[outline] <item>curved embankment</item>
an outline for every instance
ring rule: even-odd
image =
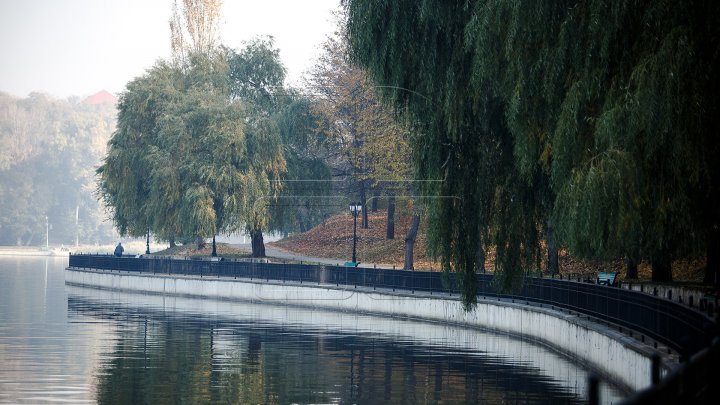
[[[405,319],[401,321],[390,317],[284,305],[268,305],[244,301],[198,298],[111,290],[71,285],[66,285],[69,308],[92,317],[124,319],[129,312],[135,317],[166,321],[178,318],[181,325],[192,319],[194,324],[205,319],[212,323],[238,321],[245,325],[261,325],[264,331],[276,331],[284,335],[290,331],[300,335],[307,334],[311,340],[319,333],[336,338],[342,336],[368,338],[379,348],[384,342],[393,342],[393,347],[434,356],[441,352],[451,358],[458,358],[458,368],[464,368],[463,359],[472,355],[471,364],[496,365],[497,375],[505,373],[503,379],[519,375],[536,376],[536,381],[551,387],[559,387],[579,399],[586,398],[588,391],[588,376],[597,371],[588,369],[576,359],[532,340],[505,333],[444,323]],[[633,392],[630,388],[616,385],[614,381],[604,380],[599,393],[603,403],[616,403]],[[506,373],[510,368],[515,372]]]
[[[473,311],[465,312],[458,297],[405,292],[344,286],[272,282],[202,277],[119,273],[83,269],[67,268],[66,284],[121,291],[138,292],[176,296],[198,297],[325,309],[445,323],[475,328],[484,328],[504,332],[531,339],[567,354],[603,374],[606,378],[632,390],[638,390],[649,386],[652,349],[634,339],[582,317],[543,307],[519,304],[502,300],[480,300]]]

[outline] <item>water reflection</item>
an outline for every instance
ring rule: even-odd
[[[111,292],[68,286],[70,317],[90,317],[119,325],[119,342],[98,383],[98,399],[102,402],[176,402],[184,398],[194,402],[249,403],[508,403],[573,403],[583,401],[586,373],[570,360],[529,342],[497,334],[442,325],[305,309],[232,302]],[[617,399],[617,389],[604,385],[603,396],[606,400]]]
[[[0,403],[31,403],[64,402],[74,403],[93,402],[94,388],[92,382],[93,365],[98,353],[112,348],[94,337],[105,335],[105,325],[97,323],[77,327],[67,322],[67,306],[63,270],[67,263],[67,258],[30,258],[0,257]]]
[[[587,372],[575,360],[528,341],[500,334],[443,325],[289,307],[114,292],[65,285],[64,274],[67,259],[28,258],[12,259],[0,257],[0,403],[92,402],[105,403],[353,403],[568,403],[583,402]],[[614,401],[627,391],[614,385],[602,384],[602,400]]]

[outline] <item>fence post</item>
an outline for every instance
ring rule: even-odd
[[[653,353],[651,357],[651,383],[653,386],[658,384],[660,380],[660,357],[657,353]]]
[[[590,405],[599,405],[599,379],[594,375],[592,374],[588,376],[588,401]]]

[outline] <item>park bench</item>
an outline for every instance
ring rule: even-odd
[[[614,286],[618,285],[616,280],[619,273],[617,272],[599,272],[596,280],[596,284],[601,285]]]

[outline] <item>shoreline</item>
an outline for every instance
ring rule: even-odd
[[[55,248],[51,248],[50,250],[43,250],[39,248],[6,247],[0,247],[0,256],[7,256],[11,257],[16,256],[25,256],[36,257],[40,256],[51,257],[69,257],[70,251],[68,250],[63,250]]]

